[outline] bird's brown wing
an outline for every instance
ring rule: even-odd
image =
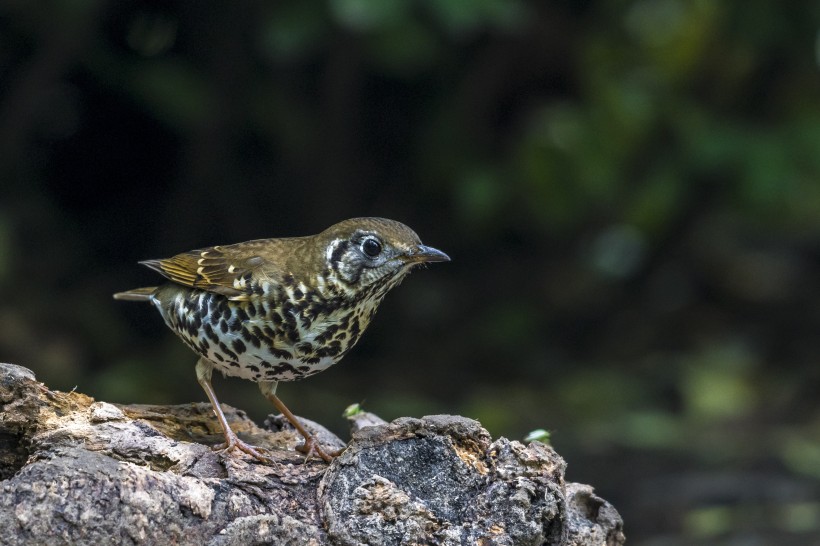
[[[259,245],[246,243],[242,245],[218,246],[183,253],[167,259],[151,260],[139,262],[160,273],[172,281],[183,285],[210,291],[227,296],[233,300],[246,300],[252,292],[251,280],[257,271],[268,262],[255,251]]]

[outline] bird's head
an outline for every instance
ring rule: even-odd
[[[336,282],[341,285],[345,292],[382,296],[395,285],[416,265],[451,260],[446,254],[434,248],[423,245],[415,232],[407,226],[399,222],[381,218],[354,218],[335,224],[317,236],[324,253],[325,269]]]

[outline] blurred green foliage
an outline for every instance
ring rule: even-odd
[[[280,393],[294,410],[343,432],[340,412],[354,401],[385,418],[446,412],[478,418],[493,434],[521,438],[537,427],[550,430],[550,440],[569,461],[569,478],[593,484],[624,513],[631,544],[806,544],[820,542],[817,499],[820,495],[820,288],[820,4],[814,1],[732,0],[503,1],[499,0],[308,0],[301,2],[123,2],[60,0],[44,3],[15,1],[0,8],[0,358],[30,367],[53,388],[77,389],[114,402],[169,403],[205,399],[192,374],[194,358],[163,326],[151,308],[111,302],[114,291],[158,282],[134,262],[211,244],[315,232],[346,216],[379,215],[403,220],[455,260],[416,275],[389,297],[362,343],[338,366],[304,383],[282,386]],[[249,382],[218,382],[219,397],[260,417],[271,410]]]

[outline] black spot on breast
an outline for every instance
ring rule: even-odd
[[[242,325],[241,321],[234,317],[234,318],[229,321],[228,326],[230,330],[234,332],[238,331],[242,329]]]
[[[281,326],[282,331],[286,333],[295,331],[297,327],[295,318],[291,315]]]
[[[247,368],[253,372],[259,372],[260,370],[260,368],[258,366],[254,365],[249,365]]]
[[[230,361],[229,364],[232,367],[240,368],[241,367],[238,362],[232,361]]]
[[[261,347],[261,341],[258,335],[255,335],[250,329],[246,328],[242,330],[242,334],[245,339],[251,343],[254,347],[259,348]]]
[[[224,342],[219,342],[219,347],[222,352],[229,358],[233,360],[237,360],[237,355],[230,349],[227,346]]]
[[[236,319],[239,321],[244,322],[249,320],[249,317],[245,310],[244,310],[240,307],[236,307],[235,312]]]
[[[293,365],[285,361],[281,361],[274,366],[274,372],[277,374],[283,374],[290,373],[295,375],[299,375]]]
[[[295,346],[296,350],[300,353],[305,354],[311,353],[313,350],[313,346],[312,344],[307,342],[302,342],[304,343],[300,343]]]
[[[310,304],[303,312],[303,321],[306,320],[310,323],[317,320],[320,314],[316,304]]]
[[[219,323],[219,328],[223,334],[227,333],[229,329],[227,321],[225,319],[221,319]]]
[[[360,325],[358,320],[355,320],[349,329],[351,338],[353,339],[357,339],[360,334]]]
[[[340,341],[334,341],[326,345],[317,349],[314,353],[317,357],[335,357],[342,351],[342,347]]]
[[[296,329],[296,322],[294,317],[291,315],[285,317],[285,320],[281,326],[282,331],[290,331]]]
[[[249,302],[247,306],[247,313],[250,317],[254,317],[257,315],[258,311],[254,303],[250,302]]]
[[[231,344],[234,350],[237,354],[241,354],[245,352],[246,350],[246,345],[239,339],[234,339]]]
[[[327,336],[331,336],[336,333],[339,329],[339,325],[337,324],[330,324],[325,330],[324,334]]]
[[[219,343],[219,337],[215,332],[212,327],[210,323],[206,323],[204,327],[205,335],[215,343]]]
[[[270,347],[269,351],[271,355],[277,358],[288,359],[292,358],[293,356],[289,351],[272,347]]]
[[[330,324],[322,333],[315,337],[315,342],[317,345],[321,345],[325,343],[332,338],[334,334],[338,331],[339,327],[337,324]]]

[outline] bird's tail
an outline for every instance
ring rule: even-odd
[[[158,287],[146,287],[129,290],[124,292],[117,293],[113,295],[114,299],[130,301],[150,301]]]

